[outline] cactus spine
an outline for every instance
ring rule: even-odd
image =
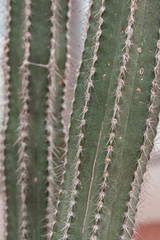
[[[1,155],[1,184],[4,197],[4,233],[3,240],[17,239],[29,240],[66,240],[70,239],[83,240],[118,240],[131,240],[134,229],[134,220],[143,177],[153,144],[160,108],[159,87],[160,56],[159,23],[160,17],[159,1],[117,0],[89,0],[85,18],[84,40],[80,42],[81,48],[80,53],[76,53],[75,43],[77,27],[73,21],[77,24],[75,15],[80,16],[81,12],[76,7],[76,2],[72,0],[65,1],[61,0],[14,0],[7,0],[7,36],[4,48],[3,63],[4,81],[4,108],[0,147]]]

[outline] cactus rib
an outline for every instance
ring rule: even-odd
[[[9,37],[11,29],[10,25],[11,19],[11,6],[10,4],[11,0],[7,0],[6,7],[7,11],[6,26],[6,34],[4,46],[3,59],[3,65],[2,65],[4,77],[4,96],[3,94],[4,100],[3,118],[2,121],[2,128],[1,132],[2,138],[0,144],[0,153],[1,157],[0,162],[1,185],[3,197],[4,205],[4,216],[3,223],[4,229],[3,227],[4,234],[3,238],[4,240],[6,239],[8,234],[7,229],[8,222],[7,221],[8,216],[7,209],[8,209],[7,202],[6,186],[5,181],[6,183],[5,170],[5,165],[4,163],[6,158],[5,155],[5,148],[6,132],[8,125],[10,108],[9,106],[10,98],[9,100],[10,92],[10,66],[8,65],[9,57],[8,58],[9,48],[10,39]]]
[[[137,3],[136,5],[137,0],[131,0],[130,13],[129,19],[128,21],[128,25],[125,32],[127,36],[125,43],[123,58],[121,67],[120,68],[120,72],[118,78],[118,85],[116,91],[116,97],[114,105],[114,111],[113,116],[111,122],[111,131],[108,143],[107,144],[107,153],[105,161],[105,165],[103,175],[103,182],[101,183],[101,187],[98,199],[97,210],[95,216],[95,223],[97,223],[93,226],[91,240],[96,239],[97,239],[96,235],[98,231],[99,227],[98,228],[98,223],[100,219],[101,218],[100,213],[103,207],[103,203],[105,195],[105,191],[107,184],[108,172],[108,168],[109,164],[111,161],[111,156],[113,151],[113,147],[112,144],[115,138],[115,132],[118,121],[118,119],[120,115],[120,109],[119,104],[122,94],[122,89],[124,85],[124,78],[127,70],[126,67],[130,57],[129,53],[132,43],[131,44],[131,39],[133,34],[133,30],[132,26],[134,22],[134,16],[137,9]]]
[[[48,183],[47,192],[48,190],[48,195],[47,199],[48,203],[46,216],[47,222],[47,240],[51,239],[53,234],[53,228],[56,222],[57,209],[60,203],[61,187],[63,180],[65,165],[65,161],[61,162],[63,157],[58,148],[59,147],[63,148],[64,143],[57,143],[57,138],[59,137],[61,129],[57,130],[60,121],[55,108],[56,104],[61,102],[62,99],[57,100],[57,96],[60,90],[62,91],[62,87],[59,86],[59,81],[62,81],[63,76],[64,66],[59,65],[65,62],[61,60],[61,63],[58,62],[58,58],[57,53],[61,47],[56,41],[57,41],[56,37],[60,37],[60,32],[62,25],[61,21],[65,19],[66,13],[62,11],[64,11],[63,7],[65,8],[67,5],[67,3],[61,3],[56,0],[51,0],[51,9],[52,13],[51,20],[51,33],[52,35],[50,43],[51,47],[50,53],[50,57],[48,65],[48,72],[49,70],[48,79],[49,80],[48,87],[47,100],[46,123],[46,128],[48,136],[47,135],[48,147],[48,154],[47,158],[48,164],[48,174],[47,179]],[[61,56],[63,59],[63,53],[65,56],[66,50],[64,46],[64,51]],[[62,34],[63,38],[65,38],[65,30]],[[60,110],[58,108],[58,114],[60,114]],[[61,18],[62,19],[57,19],[57,16]]]
[[[28,235],[27,230],[28,226],[27,217],[26,193],[27,185],[27,166],[29,162],[29,157],[27,153],[26,154],[27,141],[29,138],[28,128],[29,124],[29,114],[28,110],[29,106],[28,104],[29,100],[29,79],[30,73],[29,66],[30,48],[30,44],[31,34],[29,31],[31,24],[30,18],[31,16],[31,0],[25,0],[25,6],[24,13],[25,17],[24,28],[23,33],[24,31],[23,37],[24,53],[24,57],[21,68],[22,87],[22,91],[21,96],[23,103],[22,109],[19,117],[20,121],[20,126],[18,127],[19,135],[18,141],[20,145],[18,152],[18,170],[20,175],[19,178],[18,183],[20,186],[21,208],[20,212],[21,222],[21,238],[22,240],[26,240]]]
[[[143,176],[146,169],[146,165],[149,159],[147,154],[148,150],[148,146],[152,146],[152,141],[155,135],[153,129],[153,125],[155,128],[155,123],[158,124],[156,118],[155,120],[154,110],[156,109],[157,105],[157,99],[159,98],[160,90],[160,83],[159,79],[160,73],[160,37],[157,43],[157,52],[155,56],[156,65],[154,68],[154,78],[152,82],[152,85],[150,99],[150,104],[148,110],[148,117],[146,121],[146,128],[144,134],[144,140],[143,144],[140,149],[140,154],[139,158],[137,162],[137,168],[134,174],[134,179],[132,183],[132,189],[130,192],[130,199],[127,205],[128,205],[128,210],[125,215],[125,222],[123,226],[123,233],[121,237],[121,240],[128,240],[131,238],[134,225],[134,218],[135,216],[137,203],[139,199],[139,194],[141,189],[141,185],[143,181]],[[160,28],[159,30],[159,38],[160,36]]]

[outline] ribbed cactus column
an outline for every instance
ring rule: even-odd
[[[6,212],[8,227],[6,231],[7,239],[19,239],[23,240],[32,239],[40,239],[45,238],[50,239],[53,226],[52,221],[54,215],[53,208],[56,204],[57,195],[58,191],[57,186],[61,179],[59,176],[61,172],[63,149],[64,144],[63,139],[63,133],[61,123],[61,112],[63,85],[63,78],[66,54],[66,34],[67,2],[61,1],[45,1],[29,0],[21,1],[17,0],[15,1],[8,1],[9,18],[8,23],[8,37],[5,49],[5,57],[10,59],[5,61],[5,67],[4,71],[6,84],[5,93],[7,97],[9,96],[9,115],[9,122],[5,119],[4,126],[4,131],[6,135],[5,166],[8,211]],[[57,173],[57,178],[51,173]]]
[[[74,12],[74,0],[52,0],[7,0],[8,13],[7,22],[7,37],[5,43],[3,65],[5,83],[4,88],[5,103],[0,148],[1,153],[0,159],[5,211],[4,221],[5,235],[3,240],[38,240],[42,239],[51,240],[131,240],[137,203],[146,166],[153,144],[160,108],[160,44],[159,36],[160,8],[159,0],[120,0],[90,0],[86,17],[87,23],[84,35],[86,39],[82,50],[82,60],[76,61],[72,67],[73,60],[76,55],[71,35],[74,31],[74,14],[79,14],[78,10]],[[72,97],[67,99],[70,81],[72,84]],[[69,125],[62,116],[64,112],[70,116],[67,120]]]
[[[127,209],[127,203],[139,155],[143,151],[146,155],[146,161],[149,157],[149,152],[152,146],[143,146],[146,119],[148,118],[148,114],[150,101],[151,87],[154,76],[156,45],[158,39],[159,23],[159,14],[153,14],[159,10],[159,1],[152,2],[146,1],[127,0],[120,1],[116,1],[93,1],[86,44],[76,90],[69,139],[65,180],[62,189],[62,195],[60,204],[58,209],[57,220],[54,230],[53,239],[75,239],[79,240],[98,239],[120,239],[124,225],[127,234],[125,219],[125,212]],[[156,112],[154,122],[154,134],[158,119],[158,115]],[[160,110],[160,102],[157,98],[156,106],[157,112]],[[127,236],[127,240],[131,239],[132,231],[132,227]],[[153,135],[149,135],[150,142],[153,143]],[[148,26],[156,26],[153,28]]]

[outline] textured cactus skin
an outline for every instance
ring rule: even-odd
[[[29,153],[30,159],[30,165],[28,169],[28,193],[27,197],[28,207],[28,219],[30,227],[30,239],[37,239],[41,237],[41,235],[45,234],[45,229],[41,227],[46,224],[44,220],[46,211],[47,204],[46,200],[46,184],[47,162],[45,161],[47,154],[47,147],[45,125],[46,108],[47,80],[47,75],[48,73],[47,68],[35,66],[30,65],[30,87],[29,85],[30,93],[30,100],[29,104],[30,118],[30,140],[28,144]],[[31,33],[32,37],[31,42],[31,52],[30,61],[34,63],[48,64],[49,58],[49,50],[50,41],[49,37],[51,24],[48,20],[50,16],[50,2],[48,1],[44,3],[43,1],[33,1],[32,6],[32,24]],[[35,178],[38,178],[36,183]],[[41,41],[37,40],[41,38]],[[41,24],[42,24],[43,22],[43,28]],[[40,148],[37,146],[41,146]]]
[[[69,138],[66,149],[61,123],[62,103],[64,88],[63,81],[65,69],[66,51],[66,27],[68,6],[72,7],[68,1],[60,0],[31,0],[31,26],[29,30],[31,34],[30,46],[29,69],[30,73],[29,80],[29,137],[26,141],[26,151],[29,157],[29,161],[26,169],[27,179],[27,186],[25,190],[27,211],[27,233],[22,238],[21,203],[19,176],[18,152],[20,145],[17,141],[18,137],[19,117],[22,110],[23,103],[21,98],[22,84],[21,68],[24,55],[23,42],[24,15],[25,1],[16,0],[11,2],[11,28],[9,48],[10,84],[10,109],[9,120],[5,143],[5,172],[6,178],[8,214],[7,238],[2,240],[38,240],[42,239],[51,240],[107,240],[131,240],[137,201],[146,166],[153,144],[160,108],[160,96],[155,99],[153,112],[149,108],[152,94],[151,89],[155,75],[157,44],[159,37],[160,5],[158,0],[151,1],[147,0],[113,0],[90,0],[90,14],[88,31],[75,93]],[[49,82],[48,76],[49,72],[48,65],[51,54],[51,30],[52,24],[50,20],[52,15],[51,2],[56,5],[55,22],[55,65],[53,111],[53,129],[54,133],[53,144],[53,169],[55,176],[53,185],[47,180],[49,175],[47,158],[49,142],[47,138],[48,134],[46,126],[47,120],[47,97]],[[137,189],[135,201],[130,201],[135,212],[127,212],[127,203],[131,198],[132,194],[131,190]],[[143,141],[148,117],[152,119],[150,130],[147,134],[148,141]],[[125,51],[129,51],[129,58],[125,63],[126,70],[122,73],[123,60]],[[140,153],[142,162],[142,173],[136,172]],[[53,200],[53,209],[46,210],[50,196]],[[154,94],[160,94],[159,87],[160,87],[159,74],[157,74],[157,88]],[[137,175],[143,173],[137,185],[133,182]],[[120,83],[120,76],[124,82],[119,92],[116,91]],[[131,33],[131,45],[125,41]],[[134,20],[132,24],[128,23],[130,14]],[[49,195],[50,188],[54,187],[53,196]],[[63,163],[64,151],[67,151],[66,159]],[[156,66],[160,69],[160,59]],[[129,33],[124,31],[129,27]],[[114,126],[115,116],[117,121]],[[50,218],[53,223],[49,224]]]
[[[143,143],[143,135],[145,128],[145,122],[147,118],[151,83],[154,77],[153,70],[155,58],[156,47],[156,43],[158,39],[158,27],[151,30],[148,28],[150,20],[154,26],[157,26],[159,19],[158,14],[154,14],[159,5],[158,1],[152,2],[152,8],[147,0],[145,3],[138,2],[138,9],[135,15],[135,22],[133,28],[133,40],[134,44],[130,50],[130,60],[127,66],[127,73],[124,79],[125,85],[122,91],[122,99],[119,104],[120,108],[120,118],[116,130],[116,137],[113,145],[114,149],[111,159],[111,163],[108,170],[108,180],[101,219],[100,223],[97,224],[100,229],[97,238],[92,239],[120,239],[123,227],[124,214],[127,209],[127,203],[135,170],[140,148]],[[82,153],[80,157],[81,163],[79,168],[80,174],[78,178],[82,184],[77,187],[78,195],[75,199],[76,203],[73,209],[74,218],[72,218],[70,228],[68,232],[70,239],[90,239],[93,225],[95,225],[94,220],[94,215],[103,175],[107,144],[111,130],[111,121],[113,114],[116,88],[119,71],[121,64],[125,38],[124,30],[128,23],[128,17],[130,13],[130,1],[105,1],[106,10],[103,14],[104,22],[102,26],[102,35],[100,38],[100,45],[98,53],[98,60],[95,65],[96,71],[93,80],[94,87],[91,91],[91,98],[88,107],[88,112],[86,115],[86,124],[84,128],[84,139],[82,142]],[[79,137],[80,124],[85,98],[86,83],[88,78],[88,73],[93,55],[92,48],[92,34],[96,35],[93,17],[90,18],[90,27],[85,47],[80,75],[78,80],[73,110],[68,151],[68,162],[64,187],[64,191],[57,219],[57,237],[55,233],[55,239],[61,239],[62,235],[61,231],[65,226],[65,214],[69,211],[65,203],[70,201],[71,187],[74,171],[74,167]],[[87,201],[89,201],[89,206],[85,226],[83,226],[84,222],[87,205]],[[91,16],[95,16],[95,9],[98,4],[94,1]],[[90,198],[88,198],[92,175],[93,180]],[[144,73],[142,76],[139,72],[144,66]],[[142,54],[137,51],[138,47],[142,47]],[[93,173],[94,161],[96,158],[96,164]],[[66,239],[65,232],[62,239]],[[152,142],[154,137],[149,136]],[[158,122],[158,114],[155,122]],[[131,239],[130,235],[125,239]],[[144,77],[144,80],[139,80]]]
[[[16,170],[17,166],[17,158],[18,146],[14,145],[18,137],[16,129],[18,128],[18,117],[20,113],[21,103],[19,100],[19,93],[21,89],[21,80],[19,74],[19,68],[21,64],[21,60],[23,56],[23,48],[17,47],[15,52],[15,46],[21,46],[22,44],[22,37],[21,33],[23,28],[23,20],[24,20],[22,12],[24,5],[22,1],[17,1],[17,7],[12,1],[12,12],[13,16],[11,24],[12,34],[13,38],[11,38],[10,45],[9,60],[9,64],[11,68],[10,78],[12,79],[10,82],[11,95],[10,96],[10,118],[6,135],[6,149],[5,153],[6,157],[5,164],[5,169],[7,190],[8,200],[7,202],[8,206],[8,239],[12,239],[13,235],[18,240],[18,233],[17,222],[19,214],[19,208],[18,210],[19,202],[19,195],[17,187],[17,174]]]
[[[27,171],[28,179],[28,185],[26,190],[27,200],[28,228],[27,239],[41,239],[46,233],[46,223],[47,191],[47,149],[46,116],[46,101],[48,78],[48,71],[47,66],[50,54],[50,46],[51,24],[50,20],[51,14],[51,1],[32,1],[31,10],[32,11],[30,32],[32,36],[31,41],[30,55],[29,62],[30,60],[29,95],[29,140],[27,140],[27,152],[30,158]],[[20,216],[21,214],[19,206],[20,202],[20,197],[18,181],[18,154],[19,144],[17,143],[18,135],[17,131],[19,123],[19,117],[22,106],[22,101],[20,97],[21,89],[21,77],[20,70],[24,53],[22,36],[24,19],[24,8],[25,6],[23,1],[11,1],[11,18],[12,16],[11,24],[9,62],[11,68],[10,85],[11,96],[9,105],[11,109],[10,114],[10,118],[7,131],[5,170],[7,178],[6,180],[8,200],[8,239],[22,239],[20,228],[21,228]],[[57,13],[57,28],[56,39],[57,43],[63,42],[56,45],[56,63],[59,75],[56,75],[54,89],[56,97],[55,96],[54,116],[58,121],[53,123],[56,130],[54,139],[57,150],[56,154],[58,157],[54,157],[54,161],[61,166],[62,156],[63,138],[61,122],[61,111],[63,83],[63,78],[65,62],[66,49],[65,45],[66,34],[65,34],[67,10],[67,2],[59,1]]]

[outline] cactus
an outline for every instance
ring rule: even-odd
[[[84,240],[130,240],[132,236],[139,195],[146,167],[154,141],[160,107],[160,54],[159,1],[117,0],[89,0],[87,14],[82,14],[76,7],[76,1],[50,0],[45,1],[41,0],[7,0],[7,11],[6,38],[3,57],[4,91],[4,107],[0,146],[1,188],[3,192],[4,212],[3,216],[4,232],[3,240],[17,239],[22,240],[37,240],[41,239],[52,240],[65,240],[69,239]],[[79,18],[81,13],[85,21],[84,36],[79,54],[75,45],[77,28],[74,23],[76,13]]]

